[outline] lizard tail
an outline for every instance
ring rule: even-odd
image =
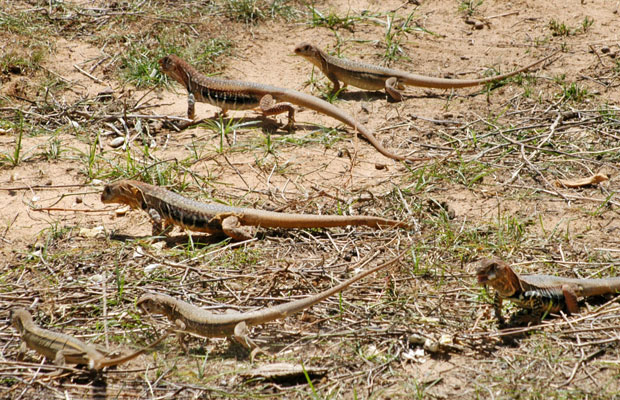
[[[361,273],[319,294],[276,306],[254,312],[245,321],[248,326],[259,324],[288,316],[301,311],[345,289],[354,283],[369,275],[394,264],[402,258],[411,248],[408,248],[395,257],[379,265]],[[363,260],[360,264],[365,263]]]
[[[148,351],[156,346],[169,336],[170,331],[166,331],[166,333],[156,340],[147,346],[128,355],[115,358],[111,359],[105,359],[93,366],[98,370],[106,367],[118,365],[126,362]]]

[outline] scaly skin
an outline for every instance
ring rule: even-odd
[[[249,327],[285,317],[301,311],[343,290],[363,278],[395,263],[403,257],[408,249],[396,257],[378,266],[374,267],[355,276],[330,289],[306,298],[251,312],[237,313],[214,314],[193,305],[166,295],[156,294],[148,294],[141,296],[137,303],[138,307],[146,313],[163,315],[184,332],[189,332],[205,337],[231,337],[250,350],[259,348],[247,336]],[[182,347],[186,349],[182,334],[179,338]]]
[[[340,91],[340,82],[366,90],[379,90],[384,89],[395,101],[402,101],[403,97],[399,90],[404,89],[404,85],[408,85],[420,87],[446,89],[460,88],[476,86],[505,79],[525,71],[547,60],[555,54],[550,55],[527,66],[512,72],[487,78],[467,80],[461,79],[448,79],[423,76],[352,60],[334,57],[327,54],[317,47],[309,43],[301,43],[294,50],[295,54],[301,56],[320,69],[333,84],[333,93]]]
[[[110,358],[94,346],[85,343],[75,337],[41,328],[34,323],[31,315],[25,308],[16,308],[11,310],[10,319],[12,325],[19,333],[23,342],[21,351],[25,351],[24,345],[51,360],[57,365],[63,366],[67,363],[86,365],[91,369],[97,370],[127,362],[146,352],[158,344],[167,337],[167,333],[148,346],[128,355],[115,358]]]
[[[198,101],[208,103],[221,108],[224,114],[228,110],[243,110],[259,108],[265,116],[274,115],[287,112],[289,117],[288,128],[293,127],[295,110],[292,104],[306,107],[334,118],[352,127],[371,143],[380,153],[389,158],[404,161],[422,161],[427,160],[431,158],[415,158],[397,155],[387,150],[365,126],[343,111],[329,103],[318,98],[294,90],[257,83],[208,77],[200,73],[188,63],[175,55],[170,55],[159,60],[161,70],[186,88],[188,92],[188,117],[194,120],[194,102]]]
[[[229,206],[212,203],[203,203],[189,199],[160,187],[132,180],[123,180],[105,186],[100,199],[104,203],[119,203],[147,211],[153,220],[153,234],[160,234],[166,226],[177,225],[190,230],[215,234],[225,234],[236,240],[247,240],[255,236],[252,227],[283,228],[311,228],[345,226],[349,225],[358,226],[363,225],[375,228],[388,227],[398,227],[409,228],[409,223],[370,216],[335,216],[281,213]]]
[[[569,313],[576,313],[580,310],[577,301],[578,297],[585,297],[616,293],[620,291],[620,277],[601,279],[586,279],[566,278],[548,275],[517,275],[508,264],[499,259],[483,259],[476,273],[479,284],[492,286],[496,292],[494,304],[496,317],[503,322],[503,318],[501,314],[501,306],[504,299],[514,302],[523,308],[529,309],[541,314],[563,310]]]

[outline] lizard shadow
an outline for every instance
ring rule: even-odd
[[[362,91],[364,90],[347,91],[349,90],[339,93],[337,98],[340,100],[349,101],[375,101],[384,100],[390,97],[383,91]]]
[[[412,99],[430,99],[428,98],[447,100],[457,97],[466,98],[472,98],[486,93],[486,90],[481,90],[466,94],[462,94],[445,89],[443,93],[438,93],[435,91],[425,90],[420,93],[412,94],[410,90],[402,94],[403,100]],[[383,91],[348,91],[339,94],[338,99],[348,101],[370,101],[385,100],[391,104],[397,104],[402,102],[394,99],[388,95]]]
[[[229,117],[223,118],[216,116],[209,118],[204,118],[196,121],[188,126],[182,127],[173,126],[170,122],[167,122],[166,128],[177,130],[182,130],[200,127],[211,129],[224,130],[228,127],[232,127],[239,126],[260,128],[263,132],[271,134],[276,134],[284,136],[293,133],[291,132],[298,129],[309,130],[315,130],[317,125],[295,123],[291,130],[286,129],[286,124],[277,122],[274,117],[270,117],[258,115],[253,117],[245,117],[235,118]]]
[[[520,340],[530,337],[532,329],[527,329],[541,324],[543,320],[552,319],[561,319],[562,315],[551,313],[550,314],[537,312],[532,313],[531,310],[521,309],[511,315],[509,321],[498,324],[502,333],[501,340],[504,345],[511,347],[518,347]],[[593,296],[578,302],[581,309],[586,303],[596,305],[604,305],[608,300],[606,296]]]
[[[204,356],[221,358],[222,359],[249,360],[251,352],[233,340],[226,339],[227,343],[222,346],[216,345],[214,350],[209,351],[204,347],[204,343],[202,343],[197,347],[189,349],[189,354],[204,357]]]
[[[115,233],[109,235],[109,239],[124,242],[129,242],[139,240],[151,240],[156,241],[163,240],[167,248],[171,248],[183,245],[183,246],[192,245],[197,248],[201,248],[222,242],[228,238],[224,235],[196,234],[191,235],[187,234],[183,234],[171,236],[152,236],[148,235],[144,236],[138,236]]]
[[[103,400],[108,398],[107,393],[108,384],[107,383],[107,378],[105,372],[101,371],[89,370],[87,369],[82,372],[75,374],[70,374],[71,380],[71,384],[85,385],[90,386],[92,391],[91,396],[92,399]]]

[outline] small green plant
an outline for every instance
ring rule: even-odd
[[[343,17],[341,17],[336,14],[332,12],[326,15],[322,13],[316,8],[313,6],[309,6],[311,13],[311,18],[310,25],[313,27],[324,27],[335,30],[341,28],[349,30],[353,30],[352,29],[355,23],[361,19],[360,17],[355,17],[347,15]]]
[[[7,162],[14,167],[18,165],[22,158],[22,142],[24,127],[24,123],[23,114],[18,110],[18,123],[13,126],[17,132],[15,142],[15,146],[13,149],[12,153],[2,153],[1,155],[3,160]]]
[[[227,135],[236,133],[237,130],[244,127],[248,127],[257,125],[257,121],[253,121],[243,122],[237,121],[231,118],[225,120],[221,114],[218,119],[210,119],[205,122],[206,127],[211,130],[218,134],[220,138],[219,147],[215,150],[220,154],[224,152],[224,139]]]
[[[587,16],[585,16],[583,21],[582,22],[581,27],[581,31],[582,33],[586,33],[593,24],[594,23],[594,19]]]
[[[386,49],[384,53],[383,58],[388,61],[395,61],[402,58],[409,59],[404,53],[401,47],[401,42],[406,38],[408,33],[417,32],[422,32],[434,35],[434,33],[416,24],[413,24],[414,13],[412,11],[402,23],[395,13],[387,16],[386,28],[384,37]]]
[[[198,66],[205,66],[212,70],[220,67],[219,62],[220,57],[230,54],[233,47],[233,42],[224,38],[211,38],[205,42],[201,42],[195,52],[190,47],[189,52],[191,54],[196,54],[194,63]]]
[[[117,290],[117,299],[119,303],[122,302],[123,298],[124,291],[125,285],[125,278],[124,271],[120,269],[117,264],[115,268],[114,272]]]
[[[571,31],[569,27],[563,23],[561,23],[554,19],[552,19],[549,23],[549,27],[551,31],[553,36],[569,36],[571,35]]]
[[[48,142],[48,147],[46,151],[45,149],[44,155],[48,161],[52,160],[56,160],[60,159],[61,154],[67,150],[62,149],[61,145],[62,145],[61,141],[54,135]]]
[[[573,82],[568,85],[563,85],[563,87],[561,95],[565,101],[571,101],[579,103],[592,96],[587,90],[587,89]]]
[[[99,142],[99,131],[97,133],[94,140],[89,147],[89,151],[87,155],[87,176],[93,180],[95,174],[94,171],[97,153],[97,149]]]
[[[300,11],[289,5],[287,3],[288,0],[275,0],[268,6],[268,13],[270,18],[274,19],[280,17],[284,18],[286,20],[293,20],[296,16],[300,15]]]
[[[400,45],[400,41],[402,36],[401,31],[394,27],[393,23],[394,21],[394,15],[387,17],[386,31],[384,36],[386,48],[383,56],[385,60],[391,61],[395,61],[401,58],[398,54],[405,54],[402,50]]]
[[[258,6],[260,0],[229,0],[225,2],[227,13],[231,18],[248,23],[254,23],[265,18],[265,14]]]
[[[122,57],[120,65],[121,73],[125,80],[133,84],[138,87],[148,87],[160,85],[166,83],[167,79],[163,73],[159,69],[158,60],[163,57],[170,54],[178,54],[180,50],[173,46],[164,45],[160,39],[160,44],[154,51],[141,44],[133,44]]]
[[[325,91],[323,92],[325,100],[330,103],[332,104],[337,101],[338,98],[341,92],[345,90],[344,86],[339,89],[339,90],[334,92],[332,88],[329,86],[325,86]]]
[[[37,69],[44,56],[43,50],[37,47],[26,52],[26,50],[22,51],[28,55],[26,56],[21,55],[14,51],[9,51],[0,57],[0,73],[7,73],[22,74],[28,71]]]
[[[464,0],[460,3],[458,8],[459,12],[463,12],[467,15],[473,15],[475,12],[476,8],[483,4],[483,0]]]
[[[225,0],[224,5],[225,12],[230,18],[247,23],[256,23],[262,20],[269,18],[273,19],[278,17],[282,17],[286,19],[291,19],[298,13],[294,8],[287,4],[285,0],[275,0],[270,2],[265,0]]]

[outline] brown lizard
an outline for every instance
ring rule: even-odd
[[[392,220],[371,216],[337,216],[283,213],[236,207],[212,203],[202,203],[185,197],[160,187],[137,181],[129,180],[122,180],[117,182],[106,185],[101,196],[101,202],[106,203],[119,203],[128,205],[148,212],[153,222],[153,234],[157,235],[163,232],[166,226],[178,225],[190,230],[215,234],[224,234],[236,240],[248,240],[255,236],[252,227],[283,228],[307,228],[330,227],[353,225],[357,226],[364,225],[376,228],[392,226],[406,228],[410,225],[403,221]]]
[[[579,307],[577,301],[578,297],[584,297],[615,293],[620,291],[620,277],[601,279],[588,279],[566,278],[548,275],[517,275],[508,264],[499,259],[483,259],[476,273],[478,281],[481,285],[489,285],[495,289],[494,307],[496,316],[500,322],[503,322],[501,307],[504,299],[510,300],[523,308],[531,310],[538,314],[543,315],[550,312],[558,312],[563,309],[570,314],[579,312]]]
[[[113,358],[108,358],[108,354],[94,346],[86,343],[72,336],[65,334],[41,328],[34,323],[31,315],[25,308],[15,308],[10,311],[10,320],[12,325],[20,334],[22,341],[20,352],[24,353],[29,348],[43,355],[48,359],[53,361],[56,365],[63,366],[68,363],[72,364],[87,365],[89,369],[97,370],[127,362],[153,348],[168,336],[168,332],[146,347],[125,356]]]
[[[387,150],[366,127],[345,112],[331,104],[316,97],[293,90],[257,83],[208,77],[200,73],[188,63],[175,55],[170,55],[159,60],[159,64],[163,72],[184,86],[188,92],[188,117],[193,120],[195,115],[195,101],[205,102],[221,108],[224,114],[229,110],[245,110],[259,108],[263,115],[268,116],[288,112],[288,128],[293,127],[295,110],[292,104],[306,107],[334,118],[352,127],[370,142],[380,153],[389,158],[405,161],[423,161],[431,158],[415,158],[397,155]]]
[[[242,313],[237,312],[221,314],[214,314],[198,307],[167,295],[157,294],[144,294],[137,302],[137,306],[147,314],[162,314],[173,323],[181,332],[189,332],[204,337],[231,337],[248,349],[260,350],[257,345],[248,338],[248,327],[260,324],[288,316],[301,311],[343,290],[363,278],[393,264],[406,254],[407,249],[394,258],[380,265],[367,270],[325,291],[305,298],[255,311]],[[182,347],[186,350],[183,333],[178,337]]]
[[[554,53],[529,65],[512,72],[487,78],[467,80],[461,79],[451,79],[428,77],[347,59],[330,56],[314,45],[309,43],[301,43],[295,48],[294,53],[304,58],[320,69],[323,73],[333,84],[333,93],[337,93],[340,89],[340,80],[345,84],[368,90],[378,90],[385,89],[388,95],[396,101],[403,101],[402,91],[406,85],[430,88],[448,89],[470,87],[480,85],[505,79],[525,71],[547,60],[557,53]]]

